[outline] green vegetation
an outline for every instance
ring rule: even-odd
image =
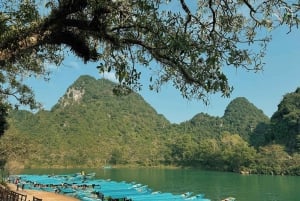
[[[41,110],[35,114],[22,110],[12,110],[8,120],[10,127],[0,141],[0,151],[9,164],[16,161],[20,167],[100,167],[106,164],[124,166],[170,166],[197,167],[225,171],[258,173],[265,174],[281,174],[300,175],[299,130],[299,90],[285,95],[276,112],[270,120],[264,114],[245,98],[237,98],[228,105],[223,117],[214,117],[202,113],[198,114],[188,121],[178,124],[172,124],[157,112],[136,93],[132,93],[126,96],[116,96],[112,91],[116,84],[104,79],[97,80],[89,76],[82,76],[70,86],[65,94],[50,111]]]
[[[299,1],[263,1],[259,2],[247,1],[215,1],[199,0],[195,1],[175,0],[106,1],[102,0],[30,0],[22,1],[16,0],[0,0],[0,102],[15,103],[9,99],[14,97],[17,102],[15,106],[26,105],[32,108],[39,107],[35,99],[34,93],[26,83],[26,77],[38,76],[47,79],[51,77],[48,64],[59,66],[62,62],[66,55],[72,54],[86,62],[94,62],[101,72],[114,72],[119,81],[115,93],[126,93],[131,90],[141,90],[140,80],[143,67],[153,72],[149,74],[149,88],[153,90],[159,90],[160,86],[168,82],[175,86],[186,99],[196,98],[206,102],[210,93],[219,93],[226,97],[233,91],[223,70],[224,67],[242,68],[246,70],[260,71],[263,67],[263,58],[266,53],[266,47],[271,38],[272,30],[283,25],[288,26],[291,30],[299,25]]]
[[[37,166],[53,166],[57,165],[62,166],[71,167],[83,164],[87,166],[99,166],[106,163],[121,164],[126,164],[135,163],[143,165],[154,165],[163,156],[160,152],[162,144],[162,128],[170,123],[161,115],[159,115],[137,94],[131,94],[127,96],[116,97],[112,92],[114,84],[106,80],[96,80],[89,76],[82,76],[69,88],[67,92],[50,111],[40,111],[35,114],[25,111],[13,111],[11,115],[10,124],[18,131],[23,131],[19,136],[16,132],[12,133],[12,129],[9,129],[6,137],[11,136],[16,137],[20,142],[30,141],[25,149],[31,154],[20,154],[19,150],[15,150],[15,155],[19,155],[26,160],[25,164]],[[142,158],[147,154],[148,158]],[[152,138],[156,135],[156,139]],[[148,143],[150,139],[151,144]]]
[[[153,0],[128,1],[78,0],[40,0],[12,1],[0,0],[0,136],[7,129],[0,142],[0,169],[5,163],[15,166],[25,165],[25,167],[46,166],[52,167],[99,166],[109,163],[119,165],[145,165],[150,166],[165,165],[199,166],[207,168],[234,171],[246,170],[259,173],[278,174],[299,174],[300,128],[299,91],[286,95],[275,113],[270,120],[259,110],[244,98],[238,98],[228,105],[223,117],[212,117],[206,114],[199,114],[190,120],[174,126],[155,111],[136,93],[118,97],[113,94],[127,94],[141,89],[140,79],[144,67],[152,72],[149,78],[149,89],[158,91],[162,84],[169,82],[180,91],[183,97],[190,99],[195,98],[207,102],[209,94],[219,92],[227,98],[233,89],[223,71],[224,66],[256,71],[262,69],[267,44],[271,37],[271,30],[282,25],[287,25],[291,30],[299,24],[299,1],[216,1],[198,0],[196,5],[184,0],[177,1]],[[28,106],[32,109],[40,106],[35,99],[34,93],[26,83],[27,77],[38,76],[47,79],[51,78],[47,65],[51,64],[59,66],[69,52],[86,62],[94,62],[100,72],[114,72],[119,81],[116,85],[104,80],[97,80],[84,76],[77,80],[50,111],[40,110],[35,114],[25,111],[9,110],[13,104],[17,108],[21,105]],[[168,3],[176,4],[176,10],[169,10]],[[274,20],[274,12],[278,18]]]
[[[278,106],[278,110],[275,112],[271,118],[272,129],[271,136],[269,140],[278,143],[285,145],[290,153],[296,152],[300,152],[299,145],[300,141],[300,87],[293,93],[286,94],[281,102]]]

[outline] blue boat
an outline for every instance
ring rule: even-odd
[[[146,185],[124,182],[119,182],[108,180],[99,179],[95,179],[95,174],[90,174],[76,173],[78,174],[64,175],[18,175],[22,182],[26,182],[25,189],[31,189],[42,190],[46,191],[62,193],[75,197],[83,201],[108,201],[112,200],[123,201],[183,201],[193,200],[198,201],[210,201],[209,199],[205,198],[204,194],[195,195],[191,192],[187,192],[182,194],[176,194],[165,192],[154,192]]]

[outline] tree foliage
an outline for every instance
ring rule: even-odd
[[[183,0],[141,0],[137,1],[117,0],[108,1],[104,0],[51,0],[45,1],[33,0],[19,1],[15,0],[9,1],[0,0],[0,64],[1,68],[0,77],[1,86],[0,93],[2,97],[14,96],[20,103],[33,107],[37,106],[32,90],[23,81],[29,76],[42,76],[49,79],[49,72],[46,66],[51,63],[56,65],[60,64],[67,49],[86,62],[96,62],[100,71],[114,71],[121,85],[133,89],[140,89],[141,66],[147,67],[154,72],[150,79],[150,89],[158,90],[161,85],[170,81],[186,98],[197,98],[207,101],[207,94],[219,92],[228,97],[232,89],[223,70],[225,66],[241,67],[250,70],[258,70],[262,68],[266,45],[269,40],[269,30],[279,25],[286,24],[291,28],[298,23],[299,2],[279,1],[263,1],[259,2],[246,0],[232,1],[199,0],[190,2]],[[123,88],[119,88],[118,92],[122,92]]]

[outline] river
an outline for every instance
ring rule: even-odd
[[[97,178],[108,179],[116,181],[124,181],[131,182],[133,181],[147,185],[154,191],[169,192],[179,194],[186,192],[194,192],[195,194],[204,193],[206,198],[217,201],[230,196],[235,197],[239,201],[300,201],[300,177],[290,176],[279,176],[257,175],[243,175],[232,173],[207,171],[196,169],[169,169],[147,168],[136,168],[104,169],[100,169],[84,169],[85,172],[95,172]],[[80,172],[83,169],[69,169],[65,170],[57,169],[30,169],[22,171],[25,174],[63,174]]]

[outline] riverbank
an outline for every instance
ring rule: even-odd
[[[56,193],[49,192],[43,191],[31,190],[27,189],[21,190],[16,191],[17,188],[15,184],[10,183],[6,184],[8,185],[9,189],[18,193],[20,193],[24,195],[27,195],[27,201],[29,201],[33,200],[33,196],[34,196],[43,200],[44,201],[78,201],[80,200],[73,197],[68,196]]]

